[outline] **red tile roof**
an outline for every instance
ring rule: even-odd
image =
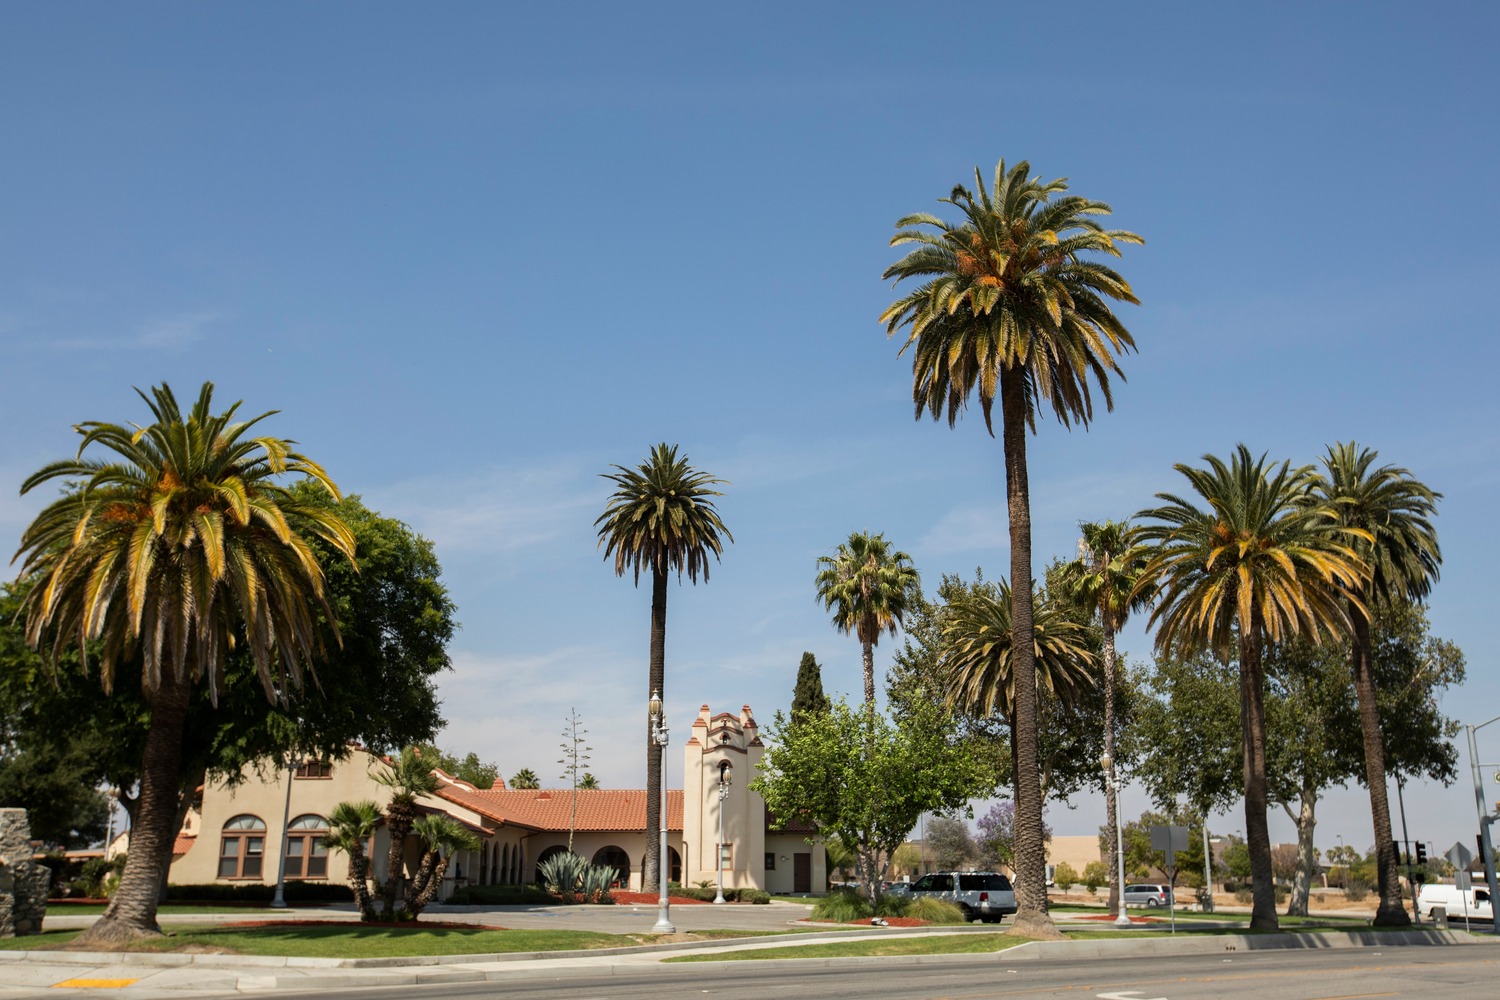
[[[454,785],[443,785],[436,791],[438,796],[475,811],[493,820],[543,830],[566,830],[570,828],[573,794],[571,789],[510,789],[470,790]],[[645,827],[645,808],[646,794],[644,790],[581,790],[577,791],[577,816],[574,828],[580,831],[642,831]],[[667,828],[672,831],[681,831],[683,826],[683,791],[668,789],[667,794]]]
[[[192,848],[196,841],[196,835],[190,836],[178,834],[175,839],[172,850],[173,857],[178,857],[184,855]]]

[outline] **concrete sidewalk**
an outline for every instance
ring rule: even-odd
[[[876,928],[804,933],[793,936],[743,938],[570,952],[361,959],[299,958],[164,953],[0,952],[0,996],[35,995],[40,989],[102,988],[140,997],[165,993],[184,998],[196,995],[276,990],[311,990],[487,981],[545,976],[657,976],[676,973],[678,966],[660,964],[664,958],[687,955],[710,956],[730,952],[852,940],[995,932],[993,927],[911,929]],[[1500,942],[1455,931],[1372,932],[1354,931],[1253,936],[1235,935],[1191,935],[1027,943],[995,954],[998,962],[1062,961],[1271,950],[1467,946],[1492,946]],[[862,958],[767,959],[771,966],[810,967],[888,961]],[[921,956],[899,960],[923,963],[975,958],[970,956]],[[218,914],[231,920],[242,914]],[[723,906],[713,910],[726,916]]]

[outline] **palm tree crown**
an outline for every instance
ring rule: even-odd
[[[642,569],[685,572],[694,583],[700,574],[708,580],[710,555],[720,557],[724,541],[733,541],[711,498],[724,495],[711,487],[725,482],[691,467],[685,457],[678,458],[676,445],[655,445],[647,461],[634,470],[615,465],[617,472],[602,474],[617,485],[604,512],[595,522],[600,546],[608,559],[612,554],[616,573],[621,576],[630,568],[638,584]]]
[[[54,655],[70,643],[100,639],[101,680],[110,689],[116,664],[140,647],[147,691],[160,687],[165,670],[177,681],[196,681],[205,674],[216,697],[232,639],[240,625],[269,697],[278,698],[288,672],[294,686],[322,648],[315,607],[327,612],[322,571],[304,533],[320,536],[353,561],[354,536],[333,511],[300,501],[274,478],[289,473],[310,477],[337,499],[338,489],[320,465],[291,449],[295,442],[271,437],[249,437],[246,432],[275,411],[234,423],[238,402],[221,414],[211,413],[213,385],[207,382],[186,418],[168,385],[141,394],[156,420],[142,429],[92,421],[77,426],[82,439],[76,458],[48,464],[22,483],[22,494],[57,478],[81,483],[45,508],[24,532],[16,559],[25,556],[20,573],[37,579],[26,604],[28,642],[39,647],[50,640]],[[84,458],[93,444],[114,452],[114,459]]]
[[[1330,446],[1323,461],[1324,474],[1312,478],[1311,493],[1334,511],[1341,524],[1367,532],[1371,539],[1356,546],[1369,566],[1369,576],[1359,590],[1373,600],[1391,602],[1422,601],[1440,576],[1441,553],[1433,520],[1441,495],[1414,478],[1408,470],[1390,465],[1373,468],[1379,453],[1351,442]]]
[[[815,579],[818,600],[833,614],[834,624],[840,632],[854,634],[862,646],[866,705],[872,709],[874,702],[873,647],[877,645],[882,631],[894,636],[907,614],[920,598],[920,578],[907,553],[896,550],[881,533],[853,532],[832,556],[818,557],[820,570]]]
[[[1206,506],[1166,492],[1156,495],[1167,504],[1138,514],[1149,522],[1139,527],[1139,539],[1154,546],[1139,591],[1156,599],[1149,625],[1158,627],[1157,649],[1187,656],[1206,648],[1225,655],[1234,650],[1239,631],[1277,642],[1291,635],[1336,634],[1346,621],[1342,601],[1345,588],[1357,585],[1366,570],[1349,534],[1327,506],[1307,503],[1312,468],[1270,467],[1264,454],[1257,460],[1242,443],[1229,463],[1207,454],[1207,469],[1175,464]]]
[[[1102,626],[1110,633],[1118,633],[1124,626],[1130,614],[1145,607],[1146,595],[1137,590],[1136,586],[1148,561],[1146,549],[1138,543],[1129,522],[1102,521],[1080,523],[1079,557],[1064,566],[1063,583],[1067,597],[1080,606],[1099,613]]]
[[[936,419],[945,409],[951,426],[977,386],[987,428],[993,433],[992,410],[1002,370],[1015,367],[1027,372],[1028,413],[1037,401],[1047,401],[1062,424],[1092,420],[1091,379],[1096,380],[1107,406],[1113,407],[1108,375],[1121,373],[1114,356],[1134,347],[1134,340],[1110,307],[1110,301],[1138,302],[1128,283],[1112,269],[1084,255],[1100,253],[1118,257],[1120,245],[1144,243],[1135,233],[1103,229],[1093,217],[1110,214],[1109,205],[1068,194],[1064,178],[1045,182],[1030,176],[1030,165],[1023,160],[1008,170],[1001,160],[988,191],[976,167],[974,192],[959,184],[943,202],[961,209],[963,220],[953,225],[925,212],[900,218],[891,245],[919,244],[884,272],[886,279],[923,281],[881,314],[890,336],[907,327],[905,349],[913,346],[913,394],[918,416],[925,408]]]
[[[941,666],[947,680],[946,700],[948,704],[985,714],[996,712],[1010,723],[1014,716],[1016,678],[1014,668],[1010,584],[1002,579],[992,593],[988,584],[968,590],[949,604],[943,616]],[[1037,591],[1033,597],[1035,682],[1038,688],[1066,700],[1078,692],[1096,686],[1095,657],[1088,647],[1088,627],[1069,618],[1044,591]]]

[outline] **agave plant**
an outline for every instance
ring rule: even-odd
[[[561,852],[541,862],[538,867],[543,879],[544,886],[548,891],[561,895],[564,901],[570,901],[578,889],[585,869],[590,866],[583,858],[570,852]]]
[[[582,870],[581,882],[583,901],[587,902],[610,903],[610,889],[617,875],[616,870],[610,865],[590,865]]]

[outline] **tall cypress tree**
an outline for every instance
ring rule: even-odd
[[[793,726],[799,724],[803,719],[827,712],[830,706],[830,702],[823,689],[820,666],[811,652],[804,652],[800,664],[791,709],[791,718]]]

